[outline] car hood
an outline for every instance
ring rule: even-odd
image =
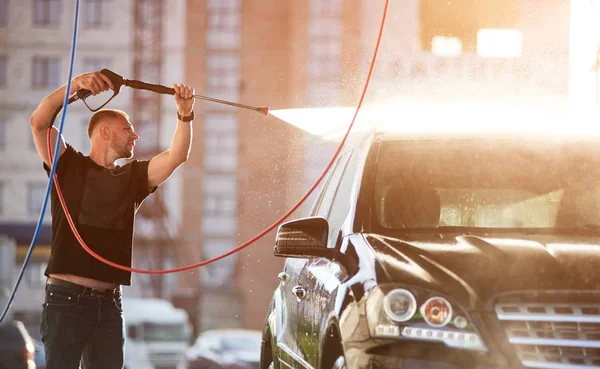
[[[552,235],[486,236],[460,235],[462,236],[389,237],[371,234],[365,236],[375,252],[381,272],[381,277],[391,282],[404,283],[432,289],[458,299],[472,309],[484,307],[493,297],[507,292],[551,290],[574,291],[598,291],[600,287],[600,237],[570,237]]]

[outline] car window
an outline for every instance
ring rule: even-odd
[[[425,143],[387,142],[382,150],[375,180],[375,198],[374,205],[377,221],[384,229],[405,228],[429,228],[442,226],[487,228],[532,229],[582,228],[600,224],[600,187],[597,180],[600,176],[600,150],[596,145],[580,142],[556,142],[551,145],[541,142],[491,140],[463,140],[433,141]]]
[[[182,324],[165,324],[147,323],[143,323],[143,340],[148,342],[175,341],[183,341],[187,340],[187,335],[185,331],[185,326]]]
[[[354,184],[355,174],[358,164],[358,155],[353,155],[348,162],[336,192],[329,214],[327,218],[330,225],[328,245],[332,247],[336,240],[339,231],[348,213],[350,206],[350,195]]]
[[[259,352],[260,350],[262,337],[260,334],[246,335],[245,334],[239,335],[231,334],[223,337],[223,349],[226,351],[242,352],[246,351],[254,351]]]
[[[320,202],[317,206],[315,215],[327,218],[329,214],[334,196],[347,163],[349,155],[349,153],[342,153],[330,177],[324,187],[321,197]]]
[[[320,206],[323,200],[325,192],[326,192],[328,183],[329,183],[337,166],[340,162],[341,156],[338,156],[333,165],[331,170],[329,172],[324,178],[319,185],[318,189],[318,193],[317,197],[311,207],[310,216],[316,216],[318,212]]]
[[[198,337],[195,343],[195,347],[196,346],[203,349],[218,351],[220,350],[222,345],[219,337],[214,334],[209,333],[207,334],[203,334]]]

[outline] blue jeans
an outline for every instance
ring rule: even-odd
[[[43,305],[41,328],[41,337],[45,347],[47,369],[76,369],[80,367],[80,361],[84,369],[123,369],[124,344],[125,340],[121,300],[120,296],[108,298],[92,297],[68,286],[46,284],[46,299]]]

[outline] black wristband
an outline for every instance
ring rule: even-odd
[[[192,121],[195,117],[195,114],[193,110],[190,115],[183,117],[177,111],[177,116],[179,120],[184,122],[188,122]]]

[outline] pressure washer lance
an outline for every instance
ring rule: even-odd
[[[101,106],[99,108],[93,109],[85,102],[85,98],[91,96],[91,91],[84,89],[77,91],[76,95],[70,98],[68,102],[69,104],[79,99],[82,99],[88,108],[93,112],[101,109],[117,95],[120,91],[121,86],[127,86],[136,89],[146,90],[162,94],[174,95],[176,90],[162,85],[145,83],[137,80],[128,80],[113,72],[107,69],[104,69],[100,71],[111,80],[113,84],[113,96]],[[253,110],[268,116],[269,114],[269,107],[257,107],[204,96],[200,95],[194,95],[193,97],[197,99],[228,105],[245,109]]]

